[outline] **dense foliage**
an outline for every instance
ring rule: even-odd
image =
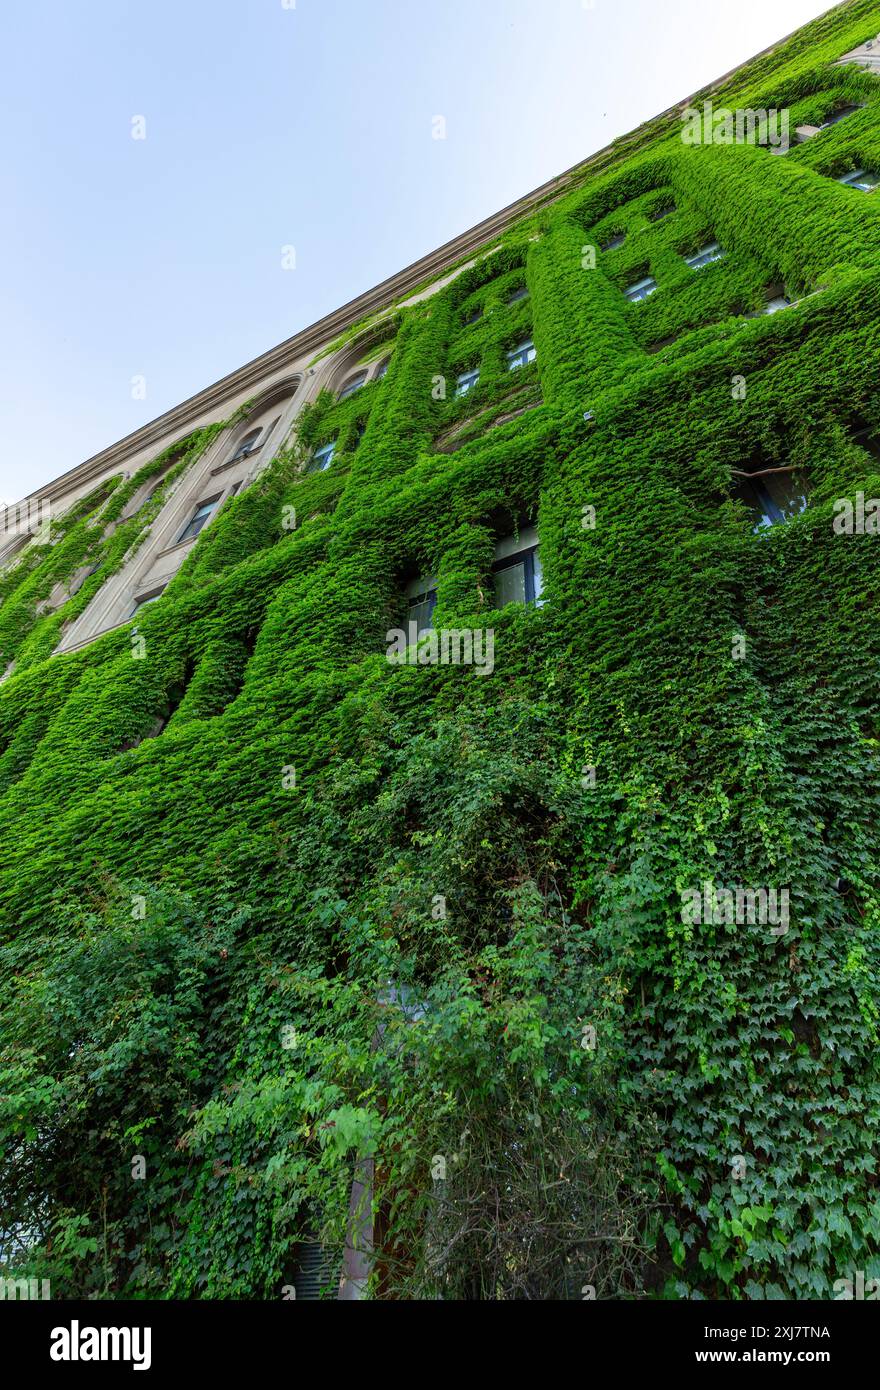
[[[879,426],[880,199],[834,181],[852,167],[880,172],[876,79],[835,59],[880,29],[880,5],[858,0],[823,17],[713,91],[715,106],[791,109],[791,124],[817,124],[846,103],[860,109],[782,157],[759,145],[683,145],[676,115],[623,139],[435,293],[359,327],[365,359],[390,352],[389,372],[342,402],[323,393],[299,420],[299,440],[216,517],[162,598],[138,617],[147,656],[134,661],[128,627],[69,655],[51,656],[59,634],[133,551],[162,504],[163,490],[200,456],[219,424],[127,482],[115,479],[27,547],[0,580],[0,654],[13,668],[0,687],[0,1120],[2,1247],[8,1269],[51,1278],[57,1296],[281,1298],[294,1280],[301,1243],[320,1237],[334,1264],[344,1244],[353,1175],[372,1163],[378,1246],[370,1288],[376,1296],[435,1297],[824,1297],[855,1268],[880,1277],[878,1001],[878,537],[834,531],[836,499],[880,496],[880,465],[853,431]],[[437,626],[495,630],[495,670],[387,663],[384,634],[405,616],[404,584],[419,573],[438,576]],[[789,889],[788,931],[682,920],[682,891],[708,883]],[[531,519],[539,528],[546,602],[493,609],[490,573],[495,539]],[[735,485],[755,461],[805,470],[813,491],[804,513],[756,534]],[[326,473],[304,470],[303,453],[335,439],[338,452]],[[800,301],[782,313],[752,317],[774,285]],[[726,256],[696,273],[683,258],[715,239]],[[504,354],[532,337],[538,361],[512,374]],[[622,292],[647,274],[659,290],[640,304]],[[480,383],[458,398],[454,379],[479,364]],[[148,475],[162,487],[127,514]]]

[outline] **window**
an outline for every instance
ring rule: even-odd
[[[625,240],[625,233],[614,234],[609,240],[600,244],[599,250],[603,252],[607,252],[616,249],[623,245]]]
[[[793,470],[767,472],[759,475],[737,478],[733,493],[752,512],[755,522],[753,528],[755,532],[787,520],[803,511],[808,503],[808,485],[804,473]]]
[[[627,299],[631,302],[638,302],[644,300],[657,289],[656,281],[650,276],[646,276],[629,286],[624,292]]]
[[[133,608],[130,616],[133,617],[145,606],[155,601],[160,598],[166,586],[164,585],[135,598]]]
[[[844,185],[856,188],[866,192],[872,192],[880,181],[880,176],[861,169],[858,169],[838,178],[837,181]]]
[[[666,205],[650,214],[650,221],[654,222],[658,222],[664,219],[670,215],[676,210],[674,205]]]
[[[472,325],[479,321],[482,317],[482,309],[478,307],[469,311],[464,320],[465,325]]]
[[[521,301],[529,296],[529,289],[524,285],[518,287],[512,291],[507,300],[508,305],[512,305],[517,302]]]
[[[324,471],[329,467],[333,460],[338,440],[334,440],[323,445],[315,451],[310,462],[308,472]]]
[[[760,309],[747,311],[743,317],[750,319],[778,312],[797,302],[787,294],[782,284],[778,282],[767,286],[764,288],[765,303]]]
[[[824,120],[818,127],[819,131],[829,128],[859,110],[864,108],[859,105],[847,104],[835,111]]]
[[[262,430],[258,428],[245,435],[241,440],[227,461],[227,466],[247,457],[260,447],[258,443]]]
[[[293,1285],[297,1302],[312,1301],[321,1301],[322,1296],[329,1286],[338,1285],[341,1273],[338,1259],[313,1237],[309,1236],[298,1244],[296,1262],[293,1274]]]
[[[382,380],[386,375],[388,371],[390,363],[390,358],[386,358],[379,366],[374,379],[377,381]]]
[[[765,314],[772,314],[792,305],[793,301],[784,293],[775,293],[769,297],[762,312]]]
[[[219,495],[199,504],[191,518],[178,538],[178,544],[196,537],[207,523],[217,506],[219,499]]]
[[[349,397],[358,391],[364,385],[367,375],[367,371],[361,371],[346,382],[343,386],[339,393],[338,399],[341,401]]]
[[[511,603],[540,604],[543,585],[543,578],[539,555],[538,540],[536,529],[530,526],[523,528],[518,538],[508,537],[498,543],[496,547],[493,575],[496,607],[501,607]]]
[[[437,600],[436,580],[432,577],[420,577],[410,582],[406,590],[408,604],[408,623],[416,623],[416,639],[433,627],[433,614]]]
[[[693,270],[699,270],[710,264],[723,258],[725,254],[717,242],[712,242],[691,255],[685,257],[686,264]]]
[[[476,387],[479,381],[480,373],[479,368],[475,368],[458,376],[457,380],[455,393],[457,397],[463,396]]]
[[[537,353],[532,340],[525,340],[507,353],[508,370],[512,371],[525,366],[536,360]]]

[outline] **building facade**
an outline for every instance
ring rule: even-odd
[[[680,1297],[826,1297],[856,1269],[878,1273],[878,724],[880,201],[880,5],[852,0],[385,283],[25,499],[0,551],[0,805],[7,1034],[28,1059],[0,1089],[22,1098],[6,1117],[0,1191],[11,1225],[32,1231],[48,1212],[113,1229],[112,1276],[78,1260],[79,1287],[176,1296],[281,1297],[319,1267],[318,1244],[346,1251],[345,1290],[395,1297],[633,1297],[649,1287]],[[134,1152],[162,1182],[132,1189],[127,1167]],[[84,950],[102,990],[78,991]],[[60,1020],[56,1054],[45,1026],[50,1001]],[[155,962],[148,987],[133,962]]]

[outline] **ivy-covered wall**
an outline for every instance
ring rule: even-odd
[[[880,197],[835,181],[855,167],[880,174],[880,85],[863,70],[833,60],[880,29],[880,3],[859,0],[834,10],[712,92],[715,108],[789,109],[792,130],[852,105],[857,110],[782,156],[759,144],[684,144],[677,119],[655,121],[588,166],[563,197],[534,211],[444,288],[364,329],[364,359],[390,353],[388,373],[341,402],[325,391],[300,416],[297,441],[215,518],[164,595],[128,625],[69,655],[51,656],[60,634],[142,539],[168,488],[224,424],[194,435],[183,452],[87,498],[0,577],[0,656],[15,667],[0,687],[0,1105],[2,1252],[8,1269],[50,1277],[59,1296],[281,1298],[297,1281],[304,1241],[323,1241],[331,1277],[343,1245],[355,1164],[373,1160],[376,1245],[370,1290],[383,1297],[825,1297],[857,1268],[880,1278],[878,999],[880,535],[840,533],[838,499],[880,496],[880,469],[869,431],[880,428]],[[385,634],[406,619],[405,584],[420,574],[438,577],[435,627],[494,631],[495,669],[388,663]],[[491,569],[497,539],[534,522],[546,584],[542,605],[494,608]],[[683,895],[706,886],[788,891],[786,928],[683,914]],[[757,532],[736,487],[754,469],[796,469],[812,489],[804,512]],[[125,521],[124,506],[154,473],[163,487]],[[716,240],[724,257],[695,272],[683,258]],[[529,339],[538,360],[511,373],[505,353]],[[95,566],[59,608],[41,611],[51,592]],[[332,466],[312,473],[303,459],[334,440]],[[796,302],[778,314],[760,312],[773,286]],[[658,289],[641,303],[623,292],[649,274]],[[479,366],[478,385],[457,397],[455,378]]]

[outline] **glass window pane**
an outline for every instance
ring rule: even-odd
[[[779,519],[787,519],[802,512],[808,504],[808,490],[803,473],[791,472],[767,475],[760,480]]]
[[[199,505],[181,534],[178,542],[190,539],[197,536],[206,523],[217,504],[217,498]]]
[[[366,372],[360,372],[343,386],[337,399],[342,400],[348,398],[362,387],[366,379]]]
[[[329,467],[332,462],[334,455],[337,441],[334,440],[316,450],[312,460],[310,471],[322,471]]]
[[[417,595],[409,601],[408,622],[416,621],[417,625],[418,636],[431,629],[433,625],[432,617],[436,602],[436,591],[432,590],[423,594]]]
[[[756,521],[756,530],[787,520],[803,511],[808,503],[809,486],[804,473],[790,473],[766,474],[762,477],[742,479],[735,492],[753,513]]]
[[[848,104],[829,115],[820,125],[818,129],[823,130],[837,123],[858,110],[863,108],[857,105]]]
[[[688,265],[693,269],[700,269],[713,262],[721,259],[724,253],[716,242],[702,248],[692,255],[685,258]]]
[[[846,185],[854,187],[863,191],[871,191],[876,185],[878,181],[878,176],[863,169],[857,169],[842,177],[838,181]]]
[[[261,432],[260,428],[248,434],[242,439],[233,453],[230,457],[229,462],[233,462],[241,458],[246,457],[250,452],[255,451]]]
[[[501,607],[513,602],[526,603],[525,571],[523,562],[495,571],[494,582],[496,606]]]
[[[461,396],[465,394],[476,386],[479,380],[480,374],[478,368],[457,377],[456,395]]]
[[[653,277],[646,277],[630,285],[625,291],[626,297],[632,302],[637,302],[646,298],[657,289],[657,285]]]
[[[536,359],[536,350],[532,341],[528,340],[507,353],[508,366],[509,370],[514,370],[530,363]]]
[[[533,567],[534,593],[535,601],[540,602],[541,596],[543,589],[543,576],[539,553],[536,549],[532,555]]]

